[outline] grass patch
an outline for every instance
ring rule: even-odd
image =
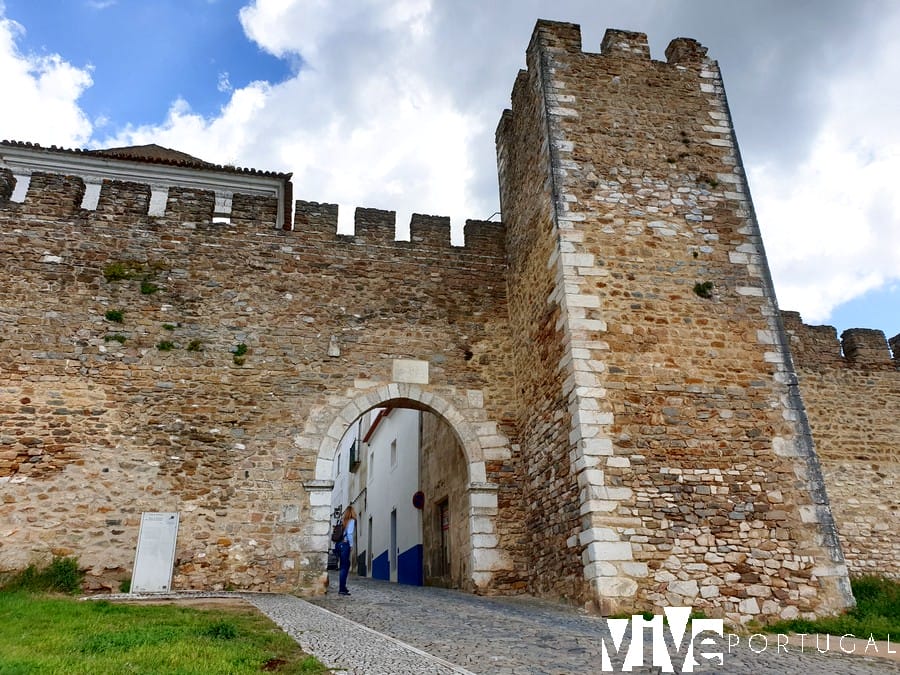
[[[108,321],[116,323],[122,323],[123,321],[124,314],[122,310],[109,310],[105,312],[105,317]]]
[[[845,635],[850,634],[866,639],[871,635],[875,640],[887,640],[889,635],[900,636],[900,582],[876,576],[862,576],[851,580],[851,584],[857,603],[856,607],[836,616],[823,618],[813,621],[798,619],[782,621],[766,626],[767,631],[778,633],[793,633]]]
[[[6,578],[0,586],[0,592],[54,592],[72,594],[80,592],[84,574],[80,570],[76,558],[60,557],[54,557],[50,563],[42,567],[32,564],[23,570]]]
[[[173,342],[166,340],[161,341],[156,344],[158,351],[170,351],[175,348],[175,344]]]
[[[7,592],[0,596],[0,673],[65,673],[69,675],[92,675],[96,673],[178,673],[182,675],[224,673],[236,675],[273,671],[289,675],[302,673],[321,674],[331,672],[314,658],[304,653],[294,641],[264,616],[250,608],[220,608],[208,610],[171,605],[122,604]]]
[[[202,351],[202,342],[198,340],[191,340],[188,344],[186,349],[190,352],[197,352]]]
[[[156,293],[159,289],[158,286],[146,280],[141,282],[140,290],[141,294],[148,295]]]
[[[104,342],[115,341],[121,344],[125,343],[127,339],[126,336],[116,333],[118,334],[113,334],[105,336],[104,338]]]

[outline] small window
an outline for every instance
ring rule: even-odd
[[[397,443],[396,439],[391,442],[390,450],[391,466],[394,469],[397,465]]]
[[[349,471],[352,473],[356,472],[360,464],[360,459],[361,443],[359,439],[353,441],[350,447],[349,464]]]

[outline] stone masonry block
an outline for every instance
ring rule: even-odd
[[[594,542],[588,545],[586,549],[589,562],[604,561],[629,561],[633,559],[632,545],[628,542],[616,541],[605,541],[601,542]]]

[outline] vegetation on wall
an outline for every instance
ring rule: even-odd
[[[233,351],[233,362],[237,365],[243,365],[245,362],[248,349],[247,345],[243,343],[239,343]]]
[[[84,574],[79,568],[77,559],[72,557],[54,557],[49,564],[42,566],[31,564],[23,570],[10,575],[0,583],[0,591],[5,592],[19,591],[30,592],[53,592],[70,594],[80,592]]]
[[[695,294],[702,298],[708,299],[712,298],[714,285],[710,280],[705,282],[699,282],[695,284],[693,290]]]

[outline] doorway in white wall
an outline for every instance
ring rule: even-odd
[[[388,401],[364,413],[347,430],[334,456],[332,510],[352,504],[357,512],[358,530],[354,548],[355,570],[357,574],[396,583],[418,585],[428,584],[462,588],[469,575],[470,535],[468,528],[468,466],[455,432],[443,418],[427,409],[407,407],[401,402]],[[438,504],[444,509],[446,530],[435,524]]]

